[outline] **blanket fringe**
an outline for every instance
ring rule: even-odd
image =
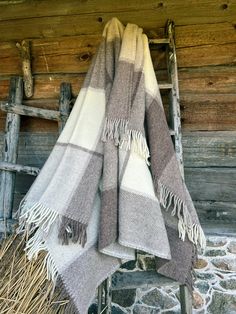
[[[74,243],[79,242],[83,248],[87,240],[87,224],[80,222],[64,216],[60,215],[51,209],[45,206],[40,203],[36,203],[31,207],[26,206],[27,202],[26,200],[22,203],[21,210],[22,214],[19,218],[19,226],[17,230],[17,233],[27,232],[30,236],[35,230],[39,228],[46,233],[48,232],[51,226],[57,219],[60,221],[60,225],[58,237],[62,242],[62,244],[68,245],[70,240]]]
[[[173,204],[173,208],[170,215],[175,216],[175,214],[178,218],[178,226],[179,236],[184,242],[186,234],[191,242],[201,249],[205,250],[204,249],[206,245],[206,241],[204,233],[200,225],[193,223],[189,212],[185,203],[176,195],[168,189],[168,188],[158,180],[158,184],[155,183],[155,185],[160,187],[160,203],[167,211],[172,203]]]
[[[103,142],[105,142],[110,139],[113,140],[116,146],[120,145],[120,148],[126,150],[126,151],[130,150],[136,153],[144,159],[149,166],[150,164],[148,160],[150,156],[149,149],[147,144],[146,139],[142,132],[134,129],[128,130],[128,120],[124,119],[116,119],[106,118],[105,121],[102,136],[101,138]]]
[[[121,142],[120,144],[120,148],[128,151],[129,150],[136,153],[144,159],[149,166],[150,164],[149,160],[150,155],[149,150],[145,136],[142,133],[142,132],[135,130],[131,129],[133,130],[128,130],[124,137],[123,137]]]
[[[40,203],[36,203],[32,206],[27,206],[27,201],[25,200],[23,201],[19,210],[22,213],[19,218],[19,226],[17,230],[17,233],[21,233],[27,231],[28,234],[32,234],[39,226],[43,231],[48,232],[51,226],[59,216],[59,214],[47,207]]]
[[[87,231],[86,233],[87,228],[87,224],[83,223],[80,222],[67,217],[63,216],[60,223],[59,233],[58,237],[62,242],[62,244],[68,245],[70,240],[74,243],[80,243],[83,248],[87,240]]]
[[[39,229],[38,229],[34,235],[27,241],[25,249],[26,253],[27,256],[29,260],[35,259],[36,260],[37,259],[40,252],[43,251],[47,252],[47,253],[44,259],[42,271],[46,270],[47,275],[47,279],[52,281],[54,286],[53,289],[54,290],[56,284],[58,273],[58,269],[57,271],[56,265],[49,252],[46,245],[45,244],[44,236],[45,236],[43,231]]]
[[[110,139],[114,140],[116,146],[118,146],[120,142],[120,140],[123,134],[126,134],[127,130],[128,122],[128,120],[119,118],[114,119],[105,117],[105,119],[103,131],[102,136],[102,141],[105,142]]]

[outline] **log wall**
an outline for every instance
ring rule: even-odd
[[[16,44],[24,39],[30,40],[32,68],[34,83],[34,95],[25,103],[38,107],[50,109],[58,109],[58,102],[60,83],[64,81],[72,83],[72,96],[76,97],[79,91],[87,70],[101,38],[101,33],[105,24],[111,17],[116,16],[124,23],[131,22],[141,25],[150,37],[163,37],[165,23],[168,18],[174,20],[176,27],[176,38],[177,58],[179,70],[180,96],[186,181],[202,221],[208,230],[234,232],[233,225],[236,220],[236,63],[236,2],[232,0],[225,1],[213,0],[186,1],[182,0],[144,1],[72,0],[22,1],[0,1],[0,100],[6,100],[8,96],[9,80],[11,75],[22,75],[20,56]],[[38,167],[42,165],[49,153],[56,139],[57,123],[39,119],[22,118],[19,159],[21,163]],[[166,81],[165,63],[163,47],[151,50],[158,81]],[[26,190],[33,179],[25,176],[17,177],[15,204]],[[5,113],[0,111],[0,132],[4,131]]]

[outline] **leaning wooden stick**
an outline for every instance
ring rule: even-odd
[[[33,79],[31,69],[31,64],[30,49],[30,45],[29,41],[24,40],[20,43],[22,44],[18,43],[17,42],[16,46],[19,50],[22,61],[22,67],[24,83],[24,89],[26,97],[29,98],[33,95]]]

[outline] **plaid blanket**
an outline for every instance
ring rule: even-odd
[[[123,262],[135,259],[135,250],[142,250],[155,256],[157,271],[167,276],[186,284],[191,288],[192,284],[192,264],[196,256],[196,248],[205,246],[205,238],[190,196],[182,179],[169,131],[151,59],[147,37],[137,25],[129,24],[125,27],[114,17],[105,26],[101,43],[91,65],[68,120],[49,157],[41,171],[20,205],[20,217],[19,232],[27,232],[29,237],[26,247],[28,259],[36,258],[41,249],[46,251],[45,265],[49,278],[60,285],[70,298],[68,306],[75,313],[85,314],[95,294],[97,286],[108,276],[117,270]]]

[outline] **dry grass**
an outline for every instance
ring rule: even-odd
[[[63,314],[67,301],[57,301],[59,293],[57,290],[52,295],[52,283],[47,280],[46,276],[46,272],[43,268],[43,264],[44,254],[40,254],[37,260],[31,262],[27,260],[24,250],[25,244],[25,239],[15,235],[13,235],[2,243],[0,249],[0,314],[59,314]]]

